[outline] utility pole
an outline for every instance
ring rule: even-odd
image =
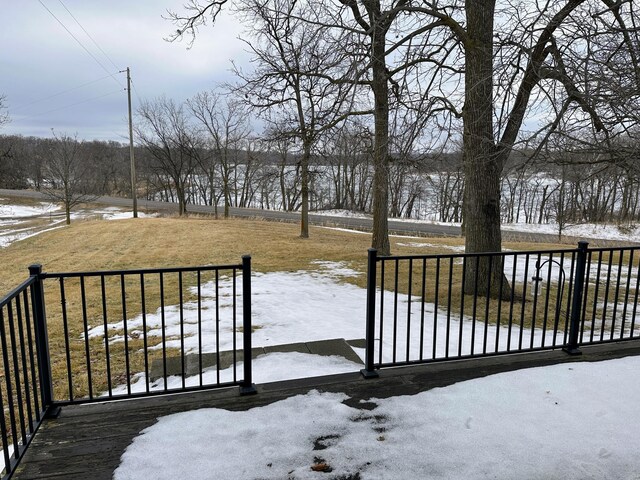
[[[130,69],[128,66],[126,70],[127,76],[128,107],[129,121],[129,136],[130,152],[131,174],[131,182],[133,206],[133,217],[138,219],[136,187],[137,183],[136,177],[134,153],[133,136],[132,117],[131,94],[131,86]]]

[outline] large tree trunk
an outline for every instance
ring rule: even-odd
[[[372,247],[378,250],[379,255],[390,256],[390,246],[388,234],[388,191],[389,175],[388,146],[389,136],[388,132],[389,126],[389,94],[387,72],[385,58],[385,42],[386,28],[379,23],[375,25],[372,37],[372,80],[371,84],[374,96],[374,111],[375,133],[373,159],[374,167],[373,190],[373,224]],[[378,20],[371,16],[373,22]]]
[[[465,100],[463,115],[464,128],[463,139],[463,158],[465,177],[464,205],[465,249],[466,253],[501,252],[500,209],[500,178],[502,170],[502,162],[494,140],[493,123],[493,29],[495,0],[467,0],[466,5],[468,41],[466,45]],[[497,257],[490,261],[489,257],[481,257],[479,261],[470,258],[466,265],[464,291],[468,294],[486,294],[488,290],[493,297],[498,295],[501,281],[503,284],[503,296],[510,294],[509,286],[504,278],[502,258]]]

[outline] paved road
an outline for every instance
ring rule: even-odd
[[[389,219],[389,230],[390,234],[441,237],[459,237],[461,232],[459,227],[421,222],[415,222],[401,221]],[[311,214],[309,216],[310,225],[327,226],[367,231],[372,231],[372,218],[357,218]],[[231,207],[230,212],[231,216],[242,218],[252,218],[276,221],[296,223],[300,221],[300,213],[248,208],[239,208]],[[510,231],[503,230],[502,236],[504,241],[547,243],[558,243],[557,235],[538,233]],[[143,211],[178,212],[178,204],[174,202],[166,202],[143,200],[138,199],[138,208]],[[22,197],[35,199],[48,200],[47,196],[40,192],[29,190],[16,190],[0,189],[0,196]],[[95,203],[132,209],[132,200],[127,198],[106,196],[100,196],[91,203]],[[187,205],[188,212],[210,215],[214,214],[214,207],[202,205]],[[631,244],[630,242],[588,239],[593,246],[617,246]],[[572,237],[563,237],[563,243],[576,244],[579,239]]]

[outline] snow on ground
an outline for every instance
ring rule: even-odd
[[[218,409],[204,409],[161,417],[156,424],[142,431],[125,452],[114,474],[114,480],[132,480],[189,478],[210,479],[288,479],[295,480],[332,478],[389,479],[553,479],[596,479],[637,480],[640,464],[637,448],[640,414],[635,401],[640,395],[640,383],[631,381],[640,367],[640,358],[631,357],[596,363],[572,363],[503,373],[413,395],[371,400],[377,406],[372,410],[353,408],[342,403],[348,398],[345,394],[312,392],[246,411],[234,412]],[[332,469],[332,473],[315,472],[310,468],[322,462]]]
[[[360,274],[341,263],[321,262],[319,271],[256,273],[252,274],[252,324],[255,329],[252,335],[253,346],[258,347],[338,338],[359,339],[365,337],[365,319],[366,289],[343,282],[342,278]],[[516,321],[510,330],[507,325],[488,325],[481,321],[474,322],[466,316],[451,315],[429,303],[424,304],[424,328],[421,324],[423,313],[421,297],[398,294],[396,307],[394,293],[386,291],[377,295],[384,295],[384,312],[383,341],[380,342],[379,324],[376,328],[376,349],[382,348],[382,361],[428,359],[436,357],[480,352],[485,348],[489,351],[505,351],[510,348],[549,345],[554,341],[552,332],[543,333],[541,329],[519,328]],[[234,331],[232,303],[233,282],[230,278],[221,278],[218,286],[219,312],[220,323],[215,322],[216,302],[215,285],[210,283],[203,285],[201,303],[203,309],[202,324],[198,326],[198,301],[186,302],[182,310],[184,325],[180,325],[181,312],[178,305],[166,306],[164,314],[164,331],[166,338],[166,347],[180,349],[182,344],[180,333],[184,331],[185,354],[198,353],[202,343],[202,353],[215,352],[217,343],[220,351],[233,350],[234,344],[242,345],[242,333]],[[147,334],[153,349],[162,349],[163,317],[159,309],[155,313],[146,315]],[[300,370],[306,376],[329,374],[358,369],[356,364],[326,363],[322,361],[312,370]],[[124,321],[108,324],[109,343],[123,342],[124,338]],[[127,320],[127,330],[130,338],[143,336],[143,317],[138,316]],[[295,377],[285,369],[274,369],[274,376],[268,376],[270,380]],[[89,337],[105,337],[103,325],[96,325],[88,330]],[[257,373],[253,376],[258,383],[266,381]],[[559,332],[556,342],[561,343],[565,333]],[[275,372],[287,372],[288,377],[278,377]],[[164,384],[157,383],[152,389],[164,389]],[[235,318],[242,318],[241,304]],[[397,330],[392,321],[397,314]],[[241,282],[237,280],[236,289],[241,290]],[[140,384],[144,387],[145,379],[140,377]],[[222,374],[229,379],[230,371]],[[206,377],[213,378],[214,371]],[[182,382],[179,378],[170,381]]]
[[[0,204],[0,216],[3,221],[18,218],[43,216],[55,212],[60,211],[61,207],[52,203],[40,202],[38,205],[32,206],[8,204]]]
[[[103,219],[108,220],[117,220],[133,218],[133,211],[117,211],[113,212],[103,214]],[[157,217],[157,214],[147,214],[143,212],[138,212],[138,218],[150,218]]]
[[[562,235],[580,238],[588,240],[589,238],[600,239],[618,240],[632,242],[637,242],[640,237],[640,225],[624,225],[620,226],[611,224],[583,224],[579,225],[568,225],[563,228]],[[500,226],[504,230],[557,235],[560,227],[557,223],[539,224],[521,223],[504,223]],[[371,218],[371,215],[358,212],[353,212],[346,210],[324,210],[310,213],[318,215],[356,218]],[[390,218],[388,219],[396,222],[415,223],[421,223],[448,226],[461,226],[461,222],[443,222],[428,220],[424,220],[400,218]]]
[[[414,248],[432,248],[450,250],[454,252],[460,253],[464,253],[465,247],[462,245],[450,245],[436,244],[421,242],[399,242],[395,245]]]
[[[325,356],[296,352],[275,352],[261,355],[252,360],[252,376],[260,383],[265,383],[284,380],[352,372],[359,370],[363,367],[340,356]],[[221,383],[229,383],[243,377],[243,362],[237,362],[235,379],[233,367],[224,369],[217,373],[215,367],[204,369],[202,376],[190,376],[185,379],[185,387],[192,387],[202,385],[210,385],[218,383],[218,374]],[[130,389],[132,393],[141,393],[146,391],[146,378],[144,373],[139,373],[133,378]],[[166,389],[170,390],[182,388],[182,378],[178,376],[171,376],[167,378]],[[149,384],[149,390],[161,391],[165,389],[165,380],[161,378]],[[120,385],[112,390],[112,395],[122,395],[128,392],[126,385]],[[104,392],[102,396],[106,396],[109,392]]]
[[[3,248],[7,247],[13,243],[19,241],[38,235],[42,233],[58,229],[63,227],[65,220],[52,221],[48,228],[37,230],[32,229],[32,228],[16,229],[0,232],[0,248]]]
[[[61,206],[50,203],[41,202],[38,206],[31,206],[7,204],[0,204],[0,248],[4,248],[14,243],[64,226],[65,221]],[[90,218],[102,218],[108,220],[119,220],[133,217],[133,212],[122,211],[119,207],[108,207],[101,209],[89,209],[72,212],[71,217],[72,221],[82,220]],[[41,218],[49,220],[49,224],[44,227],[35,225],[29,221]],[[154,217],[158,214],[147,214],[139,212],[139,218]]]
[[[587,239],[591,238],[617,240],[633,242],[637,242],[640,237],[640,226],[635,225],[618,227],[617,225],[603,224],[585,224],[566,226],[562,231],[563,235]],[[503,224],[501,229],[525,232],[551,234],[558,235],[559,225],[554,223],[546,224],[536,224],[514,223],[512,224]]]

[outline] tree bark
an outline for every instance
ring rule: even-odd
[[[389,91],[385,55],[385,40],[387,27],[382,24],[375,12],[371,12],[370,16],[373,27],[371,38],[371,48],[372,76],[371,85],[374,96],[374,113],[375,135],[373,157],[374,168],[373,187],[373,224],[372,247],[378,250],[378,255],[390,256],[390,246],[388,234],[388,204],[389,164],[388,158],[389,126]]]
[[[463,160],[465,176],[464,206],[465,248],[466,253],[501,252],[500,207],[500,179],[503,166],[499,150],[494,141],[493,120],[493,29],[495,0],[466,0],[466,7],[468,40],[465,46],[465,103],[463,113]],[[497,257],[491,262],[489,256],[483,256],[476,262],[471,259],[466,264],[464,292],[468,294],[487,294],[497,296],[502,282],[503,297],[510,295],[509,285],[504,278],[502,257]]]

